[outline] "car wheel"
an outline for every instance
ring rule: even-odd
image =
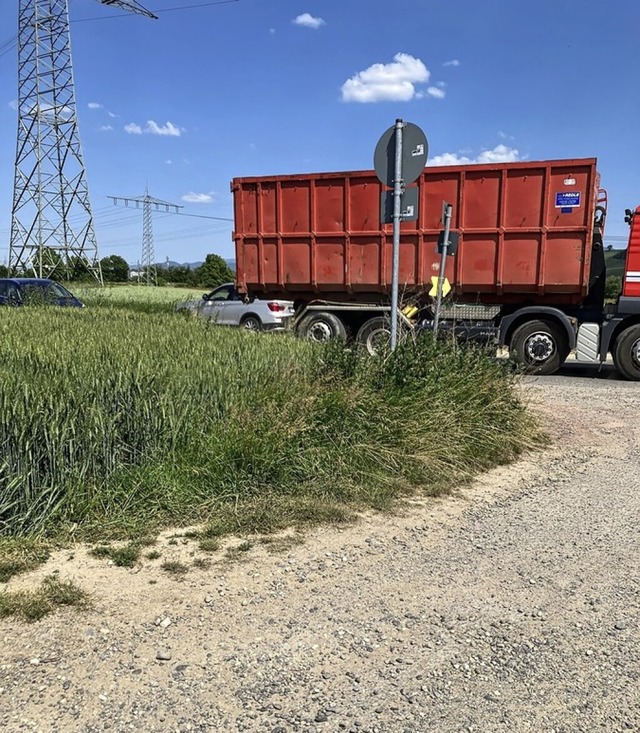
[[[329,312],[312,313],[304,317],[297,328],[298,335],[309,340],[322,343],[334,340],[347,340],[347,330],[345,325],[340,318]]]
[[[627,379],[631,381],[640,381],[640,325],[635,325],[624,331],[617,339],[613,353],[614,363],[619,372]]]
[[[538,320],[534,320],[525,323],[517,328],[514,332],[511,341],[511,351],[516,361],[524,367],[524,371],[529,374],[548,375],[555,373],[566,359],[569,353],[569,349],[566,337],[556,325]]]
[[[240,325],[243,329],[248,331],[257,332],[262,329],[262,324],[260,320],[257,316],[252,315],[248,315],[243,318]]]

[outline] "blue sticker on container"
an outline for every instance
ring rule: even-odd
[[[563,209],[566,208],[576,208],[581,206],[581,192],[575,192],[556,192],[555,207]]]
[[[574,209],[570,207],[562,207],[560,211],[561,214],[572,214]]]

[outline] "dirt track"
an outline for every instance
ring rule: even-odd
[[[159,570],[160,560],[146,560],[134,572],[110,566],[80,550],[58,556],[32,577],[13,580],[9,588],[23,587],[55,569],[93,594],[95,609],[83,613],[61,612],[34,625],[0,622],[0,730],[53,732],[298,731],[481,732],[512,731],[610,733],[640,728],[640,430],[637,402],[640,386],[617,381],[561,378],[528,381],[525,389],[556,440],[553,450],[489,474],[454,498],[414,502],[401,517],[371,516],[346,529],[320,529],[279,555],[258,546],[241,555],[247,560],[190,572],[179,582]],[[189,557],[196,545],[165,537],[158,544],[164,558]]]

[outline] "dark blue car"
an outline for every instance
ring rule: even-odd
[[[32,304],[37,305],[50,305],[70,307],[83,307],[84,304],[58,283],[50,279],[30,278],[0,278],[0,305],[19,306]]]

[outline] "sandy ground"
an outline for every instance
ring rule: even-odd
[[[412,501],[397,516],[368,515],[349,528],[320,528],[277,546],[255,544],[230,563],[221,551],[208,556],[179,531],[163,534],[155,547],[163,556],[127,570],[87,555],[82,546],[57,555],[37,572],[11,580],[7,588],[31,587],[54,570],[91,593],[93,608],[85,611],[63,610],[34,624],[0,621],[0,731],[84,732],[325,731],[394,732],[451,731],[616,732],[640,728],[640,461],[637,398],[639,387],[618,380],[563,377],[527,380],[524,390],[555,440],[552,449],[489,473],[453,497]],[[191,564],[196,558],[211,559],[211,566],[192,569],[178,580],[160,569],[163,561],[175,559]],[[236,548],[244,538],[233,538],[227,546]]]

